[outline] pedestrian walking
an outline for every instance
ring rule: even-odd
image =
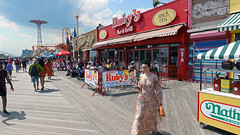
[[[15,61],[14,60],[15,64],[14,62],[16,68],[16,72],[19,73],[20,63],[20,62],[17,57]]]
[[[41,58],[38,63],[42,66],[45,71],[40,71],[40,76],[39,76],[40,78],[41,88],[42,86],[41,90],[44,90],[45,79],[47,66],[46,65],[43,59]]]
[[[12,76],[12,72],[13,68],[11,63],[9,61],[7,65],[6,64],[6,69],[10,78],[11,81]]]
[[[53,71],[53,65],[50,59],[48,59],[47,63],[46,61],[47,71],[48,79],[52,79],[51,78]]]
[[[34,58],[33,60],[33,64],[31,64],[29,68],[29,72],[28,72],[31,77],[31,81],[33,84],[35,91],[39,90],[39,77],[40,71],[45,71],[42,66],[37,63],[37,59]],[[37,86],[36,84],[37,81]]]
[[[162,101],[163,97],[162,91],[158,77],[154,74],[150,72],[150,62],[146,61],[145,60],[142,64],[142,71],[145,73],[140,76],[139,84],[138,82],[138,87],[136,87],[136,89],[139,93],[138,100],[137,98],[136,111],[135,118],[132,126],[131,135],[155,135],[160,131],[162,119],[159,112],[160,105],[162,105]]]
[[[7,100],[6,93],[7,95],[5,80],[5,78],[11,87],[11,90],[14,91],[13,84],[12,86],[11,80],[10,80],[6,70],[4,70],[1,61],[0,63],[0,95],[2,99],[3,109],[3,114],[8,115],[9,115],[9,113],[6,109],[7,104]]]
[[[21,61],[23,68],[23,72],[27,72],[26,70],[27,62],[27,61],[24,57],[22,61],[22,63]]]

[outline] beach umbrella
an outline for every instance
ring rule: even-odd
[[[57,56],[62,56],[71,55],[71,52],[69,52],[63,49],[64,50],[62,50],[56,54],[54,55]]]
[[[54,56],[56,55],[52,54],[47,57],[56,57]]]

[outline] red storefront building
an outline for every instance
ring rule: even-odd
[[[135,61],[137,68],[140,69],[141,63],[143,60],[147,59],[151,61],[151,67],[157,67],[160,73],[161,73],[165,76],[178,79],[187,79],[186,71],[188,70],[188,41],[189,37],[187,33],[187,0],[176,0],[141,13],[134,9],[130,15],[123,14],[121,18],[112,18],[112,24],[105,27],[98,29],[98,42],[92,46],[98,51],[98,56],[101,60],[105,60],[110,57],[114,62],[118,62],[119,66],[127,68],[127,67],[131,61]]]

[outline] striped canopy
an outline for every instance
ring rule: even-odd
[[[208,51],[203,53],[201,53],[197,55],[195,55],[195,58],[198,59],[240,59],[240,40],[237,41],[223,46],[222,46]]]
[[[223,31],[227,31],[240,29],[240,12],[232,14],[229,16],[229,17],[218,26],[218,32]]]

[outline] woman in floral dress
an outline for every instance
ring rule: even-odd
[[[162,100],[163,96],[162,91],[158,77],[154,74],[150,72],[150,64],[148,61],[144,61],[142,65],[142,70],[144,74],[140,76],[140,80],[138,84],[138,87],[136,88],[139,93],[138,100],[137,98],[136,111],[135,118],[132,126],[131,135],[152,135],[156,134],[160,131],[162,119],[158,110],[159,110],[159,106],[162,105]]]

